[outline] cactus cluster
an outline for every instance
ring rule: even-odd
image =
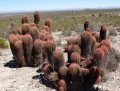
[[[14,58],[17,61],[23,66],[30,66],[30,67],[42,65],[43,66],[40,66],[42,71],[47,78],[49,80],[57,87],[58,91],[71,91],[72,88],[72,91],[86,91],[86,87],[90,87],[99,82],[102,77],[104,73],[102,69],[103,63],[105,63],[107,59],[107,56],[109,52],[111,45],[110,47],[110,42],[106,39],[106,35],[107,29],[105,25],[101,26],[101,28],[100,33],[92,33],[92,31],[89,26],[90,22],[88,19],[85,20],[84,25],[84,31],[76,38],[68,38],[67,43],[64,47],[64,51],[57,49],[56,43],[52,34],[51,31],[52,22],[50,18],[47,18],[43,27],[40,30],[39,27],[40,16],[39,12],[35,11],[34,16],[34,23],[28,23],[28,19],[27,15],[23,15],[22,18],[22,26],[14,32],[11,32],[8,38],[10,45],[11,50]],[[67,62],[65,62],[64,56],[64,52],[67,53],[67,58],[68,56]]]

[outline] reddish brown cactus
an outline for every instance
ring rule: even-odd
[[[36,27],[36,24],[32,22],[30,23],[30,27]]]
[[[101,25],[100,36],[100,41],[105,40],[103,39],[107,39],[106,38],[107,29],[105,25]]]
[[[44,63],[41,68],[44,73],[48,75],[50,75],[50,73],[54,71],[52,65],[48,63]]]
[[[92,61],[92,65],[94,66],[96,66],[100,67],[102,62],[102,60],[105,56],[105,54],[102,48],[97,48],[94,53],[94,54]]]
[[[34,22],[36,25],[38,29],[39,27],[39,25],[38,25],[40,21],[40,13],[37,11],[35,11],[34,14]]]
[[[49,27],[45,25],[42,27],[42,30],[46,30],[46,31],[50,32],[49,29]]]
[[[79,53],[77,52],[73,52],[70,57],[71,59],[71,63],[75,63],[79,65],[81,60],[81,57]]]
[[[96,42],[96,48],[99,48],[100,47],[100,43],[98,42]]]
[[[92,37],[91,33],[87,31],[84,31],[81,35],[81,56],[85,58],[89,57],[91,52],[91,49]]]
[[[102,48],[106,56],[108,54],[109,50],[107,46],[103,45],[99,47]]]
[[[36,39],[34,42],[33,50],[34,52],[35,61],[35,65],[38,66],[43,62],[43,43],[40,39]]]
[[[67,85],[65,81],[66,80],[60,79],[58,83],[58,91],[67,91]]]
[[[21,19],[22,25],[24,23],[28,23],[28,16],[26,15],[22,15],[22,21]]]
[[[30,32],[30,27],[29,23],[24,23],[21,28],[22,29],[22,33],[23,35],[31,33]]]
[[[25,60],[23,47],[22,42],[21,40],[17,40],[14,44],[16,52],[17,59],[15,60],[22,65],[24,68],[24,66],[28,66],[28,64]]]
[[[45,25],[49,27],[49,31],[51,32],[52,20],[49,18],[48,17],[45,21]]]
[[[89,71],[89,73],[86,78],[86,79],[90,86],[93,86],[97,80],[100,74],[100,69],[96,66],[92,66]]]
[[[106,39],[107,40],[103,40],[100,42],[100,46],[104,45],[108,47],[109,51],[111,47],[110,44],[110,42]]]
[[[71,79],[73,82],[78,81],[79,81],[81,76],[80,67],[79,65],[75,63],[71,63],[69,67],[69,74],[70,72]]]
[[[89,24],[90,22],[87,18],[84,23],[84,29],[85,31],[88,27],[89,29]]]
[[[84,68],[90,65],[91,63],[92,57],[89,57],[85,59],[82,59],[81,63],[80,61],[80,66]]]
[[[64,65],[65,60],[64,59],[64,54],[60,49],[56,49],[53,53],[53,57],[55,62],[54,66],[55,64],[55,70],[58,71],[59,71],[59,68]]]
[[[22,38],[24,51],[25,56],[25,60],[28,62],[29,66],[35,66],[32,64],[35,64],[31,62],[34,62],[30,59],[32,58],[32,54],[33,42],[32,36],[29,34],[25,34]]]
[[[93,35],[92,37],[92,41],[91,46],[91,52],[90,56],[93,56],[94,52],[96,48],[96,39]]]
[[[21,34],[22,36],[22,30],[20,26],[18,29],[17,27],[18,34]]]
[[[85,32],[86,31],[91,32],[91,29],[90,28],[86,28]]]
[[[97,42],[101,41],[100,40],[99,34],[97,33],[93,36],[95,37]]]
[[[77,45],[81,46],[81,36],[78,36],[75,41],[75,44],[79,44]]]
[[[72,46],[71,52],[73,53],[74,52],[78,52],[81,56],[81,50],[78,44],[76,44]]]
[[[45,41],[45,33],[40,32],[39,34],[39,38],[44,41]]]
[[[50,40],[54,40],[53,35],[51,34],[46,34],[45,39],[46,41],[50,39]]]
[[[30,34],[32,37],[34,42],[36,39],[39,39],[39,31],[37,27],[31,27],[30,30]]]
[[[67,41],[67,43],[71,45],[75,44],[75,39],[73,38],[69,38]]]

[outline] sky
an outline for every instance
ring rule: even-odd
[[[76,9],[91,8],[105,7],[114,6],[120,6],[120,0],[0,0],[0,11],[20,11],[25,10],[29,11],[38,10],[42,11],[47,10],[47,11],[52,10],[61,10],[72,9]]]

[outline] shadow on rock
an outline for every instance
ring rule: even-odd
[[[6,67],[13,68],[18,68],[22,67],[21,64],[20,64],[15,60],[11,60],[3,65]]]

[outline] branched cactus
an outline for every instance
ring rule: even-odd
[[[49,18],[48,17],[45,21],[45,25],[49,27],[49,32],[51,32],[52,20]]]
[[[107,29],[105,25],[103,25],[101,26],[100,35],[100,41],[105,40],[103,39],[107,39],[106,38]]]
[[[24,23],[28,23],[28,16],[26,15],[22,15],[22,21],[21,19],[22,25]]]
[[[38,29],[39,27],[39,25],[38,25],[40,21],[40,13],[37,11],[35,11],[34,14],[34,22],[36,25]]]
[[[20,63],[23,67],[26,66],[28,66],[28,64],[25,59],[24,56],[24,51],[23,47],[22,42],[21,40],[17,40],[14,44],[16,53],[17,59],[16,61]]]
[[[64,54],[60,49],[56,49],[53,53],[53,57],[55,62],[54,67],[55,65],[55,70],[58,71],[59,71],[59,68],[64,65],[64,61],[65,63],[64,58]]]
[[[87,18],[84,23],[84,29],[85,31],[88,27],[89,29],[89,22],[90,22]]]
[[[34,42],[33,50],[34,50],[35,64],[36,66],[40,65],[43,61],[43,43],[40,39],[36,39]]]
[[[80,66],[79,65],[75,63],[71,63],[69,67],[69,71],[71,78],[71,79],[73,82],[78,81],[80,81],[81,77]]]
[[[29,23],[24,23],[21,28],[22,28],[22,33],[23,35],[31,33],[30,32],[30,27]]]
[[[77,52],[73,52],[70,57],[71,59],[71,63],[75,63],[79,65],[81,60],[81,57],[79,53]]]
[[[89,57],[91,52],[91,49],[92,37],[91,33],[87,31],[84,31],[81,36],[81,56],[85,58]]]
[[[39,31],[37,27],[31,27],[30,30],[30,34],[32,37],[34,42],[36,39],[39,39]]]
[[[34,66],[31,59],[32,58],[32,54],[33,42],[32,36],[29,34],[25,34],[22,38],[24,51],[25,56],[25,60],[28,62],[29,66]]]

